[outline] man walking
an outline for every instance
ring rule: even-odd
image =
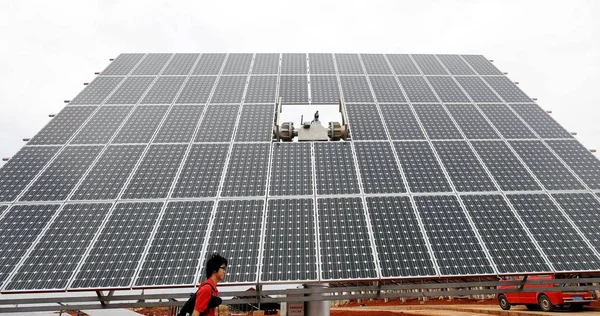
[[[216,307],[221,304],[221,300],[218,296],[217,284],[221,281],[224,280],[227,267],[227,260],[223,257],[216,253],[213,253],[206,263],[205,270],[207,280],[201,283],[196,294],[196,299],[192,316],[215,316]]]

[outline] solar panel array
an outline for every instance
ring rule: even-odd
[[[192,285],[204,277],[203,263],[208,254],[218,251],[230,260],[226,283],[280,283],[417,278],[600,270],[600,162],[482,55],[325,54],[211,54],[121,54],[0,170],[0,290],[5,291],[130,288]],[[275,102],[280,96],[285,103],[317,104],[344,101],[353,141],[342,142],[271,143],[271,132]]]

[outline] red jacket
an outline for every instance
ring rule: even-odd
[[[215,316],[216,308],[209,309],[205,314],[201,314],[207,309],[211,296],[218,296],[219,294],[216,285],[212,279],[208,279],[207,281],[201,283],[198,290],[196,294],[196,300],[194,310],[200,312],[200,315],[205,316]]]

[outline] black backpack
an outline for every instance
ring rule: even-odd
[[[191,294],[188,300],[182,307],[180,311],[176,316],[185,316],[190,315],[193,313],[197,295],[197,291],[198,292],[202,286],[209,285],[211,288],[211,298],[207,307],[205,311],[204,311],[199,315],[203,315],[209,310],[220,305],[222,301],[220,297],[214,296],[215,289],[211,284],[207,283],[203,283],[196,292]]]

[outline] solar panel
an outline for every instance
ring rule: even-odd
[[[359,140],[386,140],[387,138],[382,122],[377,109],[377,106],[373,104],[348,104],[346,107],[349,123],[351,127],[351,132],[354,139]]]
[[[59,206],[58,204],[46,204],[44,205],[16,205],[12,206],[5,212],[0,220],[0,231],[3,231],[0,235],[0,286],[4,287],[4,285],[11,272],[17,265],[27,251],[38,237],[46,225],[54,215]]]
[[[68,287],[73,289],[94,288],[108,288],[129,287],[132,282],[140,261],[163,206],[163,202],[133,202],[131,203],[118,203],[110,213],[107,218],[88,253],[87,253]]]
[[[31,145],[61,145],[66,143],[75,133],[79,128],[96,109],[98,107],[66,107],[51,120],[29,143]]]
[[[172,144],[168,145],[151,145],[144,156],[123,194],[123,198],[128,199],[133,199],[166,198],[176,173],[183,158],[187,145],[181,145]]]
[[[317,194],[342,194],[359,193],[358,179],[356,173],[355,165],[353,159],[351,144],[346,142],[339,142],[335,143],[314,143],[315,164],[316,174],[315,173]]]
[[[275,232],[271,234],[265,234],[263,263],[262,264],[261,279],[267,281],[317,280],[316,239],[316,234],[314,222],[315,211],[313,199],[278,199],[268,201],[265,231]]]
[[[216,252],[227,258],[236,258],[228,262],[227,271],[227,277],[224,283],[254,283],[258,280],[257,273],[257,267],[259,256],[259,246],[261,231],[261,227],[264,210],[264,199],[259,200],[235,200],[219,201],[207,246],[206,256]],[[201,268],[199,278],[204,279],[205,277],[204,264]],[[201,262],[204,263],[207,258],[202,258]]]
[[[368,197],[367,201],[373,229],[374,239],[376,245],[382,277],[386,278],[425,276],[436,275],[435,266],[427,246],[424,234],[420,227],[417,217],[408,197]]]
[[[355,144],[355,149],[358,163],[361,174],[362,184],[365,193],[399,193],[406,192],[401,174],[393,154],[391,146],[388,142],[360,142]]]
[[[318,223],[320,240],[319,242],[321,262],[321,278],[325,280],[348,279],[365,279],[377,277],[375,260],[371,247],[363,204],[360,198],[329,198],[327,199],[318,199]]]
[[[226,285],[344,283],[417,281],[442,276],[450,281],[502,275],[600,271],[599,241],[600,161],[486,59],[477,55],[343,54],[212,54],[121,54],[112,63],[0,169],[0,293],[77,290],[100,290],[187,287],[205,278],[204,261],[215,251],[229,259]],[[284,111],[289,104],[318,106],[323,103],[342,104],[350,138],[342,141],[284,142],[272,137],[277,98],[283,98]],[[322,114],[324,125],[331,119]]]
[[[157,230],[152,239],[142,265],[135,280],[135,286],[151,286],[177,284],[194,284],[197,266],[200,259],[204,239],[198,236],[207,230],[214,201],[185,201],[183,202],[169,202],[157,226]],[[174,230],[178,233],[173,234]]]
[[[100,152],[103,146],[73,146],[65,148],[33,183],[20,199],[22,201],[50,201],[65,200],[78,181]],[[52,190],[47,189],[52,187]]]
[[[172,194],[174,198],[211,197],[215,197],[224,167],[229,147],[227,144],[194,144],[191,148]]]
[[[66,204],[63,209],[59,211],[57,216],[27,256],[24,262],[12,277],[6,288],[7,290],[44,289],[65,289],[76,268],[89,246],[94,236],[107,214],[111,206],[111,203],[99,203],[95,204]]]
[[[486,274],[493,273],[493,268],[467,218],[455,196],[414,196],[415,202],[431,245],[441,275]]]
[[[521,195],[509,195],[508,197],[521,218],[546,255],[552,266],[555,271],[596,270],[600,268],[600,263],[595,255],[582,238],[563,214],[549,198],[547,195],[537,194],[525,194]]]
[[[269,190],[270,196],[301,195],[313,195],[313,182],[311,156],[311,145],[307,143],[277,143],[273,145],[273,152],[271,176]]]

